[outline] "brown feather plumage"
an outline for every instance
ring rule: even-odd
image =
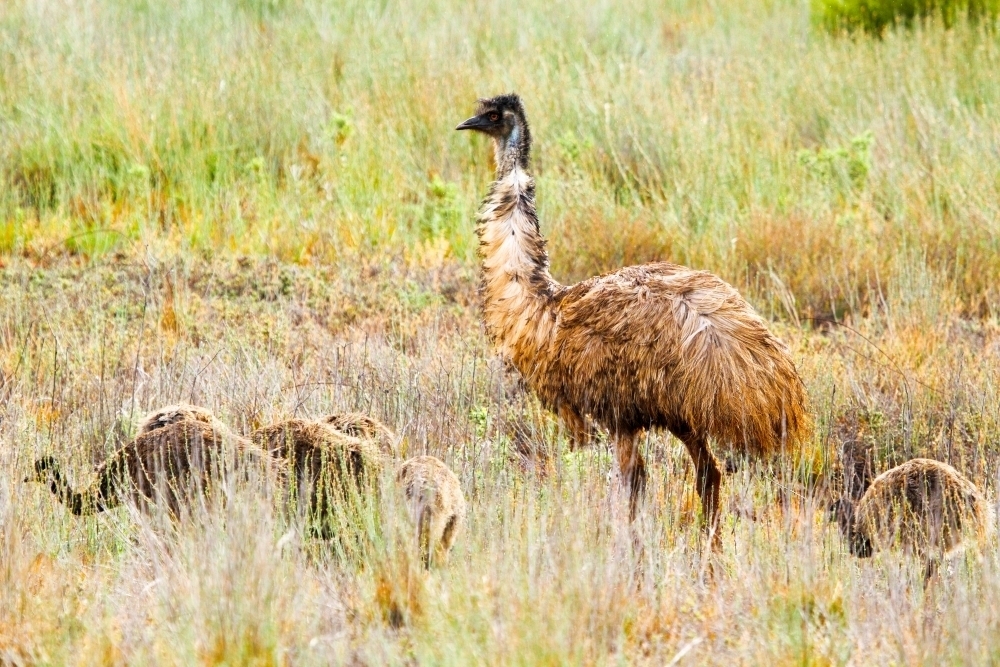
[[[459,480],[452,470],[434,456],[418,456],[405,461],[397,470],[397,482],[402,486],[411,518],[416,528],[422,559],[425,567],[446,562],[449,554],[464,525],[466,510],[466,504]]]
[[[269,458],[246,440],[198,420],[182,420],[141,434],[122,447],[97,468],[97,480],[83,492],[75,492],[61,474],[59,467],[51,457],[40,458],[35,464],[35,480],[50,481],[53,493],[77,515],[103,511],[117,505],[122,496],[129,497],[142,508],[149,509],[152,503],[162,502],[175,516],[179,516],[181,506],[197,491],[206,491],[222,475],[238,465],[249,464],[261,465],[266,471],[271,466]]]
[[[218,429],[227,429],[224,425],[216,419],[213,413],[207,409],[202,407],[184,403],[180,403],[162,407],[147,414],[140,421],[137,432],[139,435],[183,421],[198,421],[212,426]]]
[[[331,511],[347,504],[372,490],[377,482],[382,468],[382,456],[375,443],[344,434],[321,422],[301,419],[291,419],[261,428],[251,434],[252,442],[289,466],[302,498],[308,498],[310,530],[323,537],[332,537]]]
[[[331,414],[319,420],[337,431],[356,438],[372,441],[384,455],[392,457],[398,453],[398,440],[396,434],[387,426],[379,420],[367,414],[358,412],[349,412]]]
[[[932,561],[946,557],[972,544],[982,543],[993,531],[993,516],[989,504],[975,485],[950,465],[932,459],[916,458],[877,476],[858,502],[852,506],[845,499],[839,506],[840,526],[855,555],[866,556],[873,552],[895,549]]]

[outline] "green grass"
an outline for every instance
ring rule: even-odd
[[[864,563],[849,556],[823,511],[841,483],[844,451],[870,451],[879,471],[917,454],[948,460],[995,497],[1000,435],[1000,327],[1000,40],[983,25],[925,23],[876,38],[832,36],[817,28],[808,1],[461,3],[194,2],[12,0],[0,11],[0,664],[670,664],[985,664],[998,657],[1000,563],[993,543],[980,560],[958,561],[932,598],[921,591],[920,564],[890,557]],[[452,128],[471,113],[476,98],[511,89],[523,94],[532,125],[540,216],[558,278],[568,281],[628,263],[666,258],[716,272],[737,286],[789,344],[810,394],[815,439],[768,471],[751,466],[724,482],[724,551],[708,577],[696,524],[692,472],[680,443],[656,433],[646,443],[653,472],[637,557],[612,508],[605,447],[570,453],[560,424],[520,391],[483,340],[477,312],[474,211],[491,178],[489,147]],[[133,428],[142,411],[180,400],[206,405],[241,433],[277,419],[349,409],[370,410],[405,435],[408,452],[438,454],[458,473],[470,504],[469,525],[449,566],[426,575],[417,568],[409,529],[392,500],[358,519],[371,539],[345,554],[305,539],[300,522],[251,490],[173,531],[125,509],[83,520],[68,515],[42,486],[21,483],[39,453],[57,455],[78,484]]]
[[[915,21],[936,20],[949,27],[962,20],[978,21],[985,18],[988,22],[995,21],[1000,10],[1000,4],[994,0],[816,0],[811,4],[817,16],[817,22],[832,32],[861,30],[880,37],[889,27],[911,27]]]
[[[0,160],[3,183],[0,218],[8,222],[0,251],[10,254],[105,253],[128,241],[139,247],[161,244],[210,256],[267,253],[291,262],[346,261],[411,252],[441,240],[450,256],[466,263],[474,253],[469,221],[489,179],[489,152],[482,142],[451,130],[471,110],[476,97],[514,88],[524,96],[537,136],[535,167],[542,221],[551,238],[556,273],[569,279],[656,255],[710,268],[765,299],[775,274],[796,296],[798,307],[816,316],[872,307],[872,280],[894,280],[900,248],[921,253],[927,269],[940,275],[970,315],[991,315],[996,309],[1000,266],[996,228],[998,192],[998,41],[984,26],[918,27],[874,41],[830,37],[813,28],[806,2],[668,3],[532,3],[509,14],[488,4],[341,3],[337,8],[295,0],[272,3],[150,3],[107,0],[83,5],[7,2],[0,17]],[[121,241],[62,242],[113,229]]]

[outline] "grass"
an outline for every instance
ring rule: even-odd
[[[118,0],[13,2],[0,5],[0,590],[0,663],[355,664],[889,664],[988,663],[1000,656],[1000,564],[994,544],[979,562],[957,562],[935,594],[924,596],[920,564],[889,557],[866,563],[851,558],[823,511],[843,479],[842,455],[868,451],[878,471],[918,454],[948,460],[995,497],[1000,435],[1000,291],[1000,83],[1000,41],[985,26],[925,24],[876,39],[832,37],[814,29],[807,2],[530,3],[514,10],[485,3],[314,3],[296,0],[158,3]],[[570,453],[560,424],[520,390],[487,348],[476,313],[473,214],[491,176],[488,147],[452,130],[480,96],[511,88],[523,94],[533,125],[540,214],[558,278],[568,281],[627,263],[667,258],[713,271],[739,287],[790,346],[808,388],[818,428],[813,441],[769,471],[751,466],[726,480],[724,546],[713,578],[705,573],[690,466],[678,441],[653,433],[646,444],[654,472],[637,557],[613,517],[605,448]],[[175,529],[124,509],[91,518],[70,517],[42,486],[20,483],[39,453],[56,454],[77,484],[133,430],[141,412],[179,399],[204,404],[242,433],[280,418],[367,409],[405,434],[408,452],[438,454],[458,473],[471,506],[468,527],[448,567],[422,574],[396,502],[359,518],[369,539],[357,553],[341,553],[305,539],[299,521],[252,492],[235,488],[232,501]]]
[[[816,0],[812,5],[818,24],[833,32],[863,30],[871,35],[880,36],[890,27],[910,27],[915,22],[932,17],[943,21],[948,28],[958,20],[965,19],[975,21],[981,18],[995,22],[1000,6],[993,0],[853,0]]]
[[[335,9],[299,1],[158,4],[105,1],[77,4],[10,2],[3,7],[0,90],[3,251],[31,256],[71,253],[91,257],[149,244],[210,256],[265,253],[293,263],[355,261],[431,248],[467,264],[474,251],[469,222],[490,174],[488,149],[451,128],[471,111],[475,97],[515,88],[524,96],[539,137],[535,160],[541,208],[558,274],[569,279],[656,255],[710,268],[767,301],[775,273],[796,296],[798,308],[818,316],[865,310],[873,304],[872,280],[894,280],[900,248],[921,254],[928,269],[941,274],[969,315],[993,315],[997,305],[998,93],[994,75],[1000,61],[997,39],[985,26],[925,27],[891,33],[881,40],[833,38],[813,29],[806,3],[599,3],[581,11],[571,3],[532,3],[511,17],[485,4],[345,3]]]

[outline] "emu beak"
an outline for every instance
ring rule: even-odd
[[[482,116],[474,116],[464,121],[455,128],[457,130],[472,130],[483,129],[489,126],[487,119]]]

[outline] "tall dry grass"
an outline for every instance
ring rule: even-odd
[[[992,325],[969,323],[938,307],[933,279],[884,292],[884,308],[855,327],[821,332],[774,324],[791,346],[809,387],[819,428],[813,444],[770,471],[746,464],[724,484],[724,549],[710,577],[698,526],[692,472],[679,442],[652,434],[646,445],[654,469],[638,557],[615,515],[607,484],[612,460],[605,447],[569,453],[565,435],[491,358],[479,332],[470,278],[453,292],[441,268],[320,269],[258,261],[207,263],[182,256],[161,263],[40,269],[17,259],[3,272],[1,470],[0,652],[10,663],[429,664],[650,663],[788,663],[987,662],[994,657],[1000,572],[995,550],[954,564],[930,599],[923,591],[921,565],[890,556],[874,561],[855,561],[824,514],[828,501],[839,491],[842,448],[870,452],[877,470],[916,453],[949,460],[994,495],[1000,416],[996,384],[1000,336]],[[356,520],[360,542],[322,544],[309,539],[303,519],[252,489],[236,488],[180,526],[124,508],[90,518],[72,517],[41,485],[20,483],[36,454],[59,456],[77,483],[133,429],[141,411],[180,399],[206,405],[240,432],[287,416],[368,409],[405,434],[407,454],[435,453],[456,469],[470,502],[469,526],[448,567],[423,573],[410,526],[392,491]],[[347,324],[335,314],[353,308],[359,313]]]

